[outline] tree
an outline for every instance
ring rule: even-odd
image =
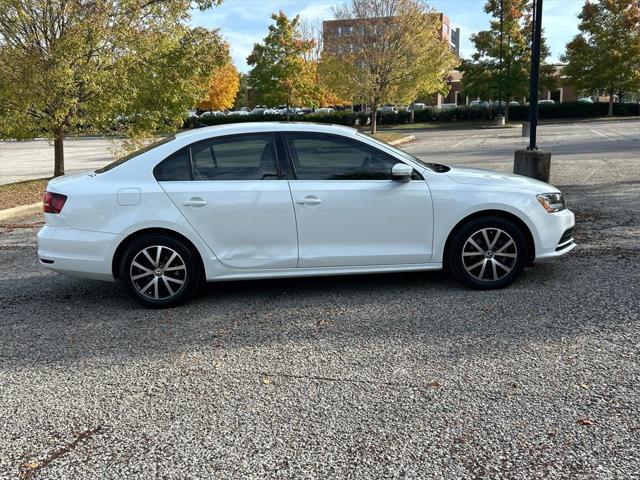
[[[198,108],[205,110],[222,110],[231,108],[234,104],[235,99],[239,89],[240,83],[239,73],[233,64],[230,62],[215,69],[208,83],[207,97],[198,104]]]
[[[351,20],[352,27],[349,34],[334,36],[333,45],[328,52],[326,44],[320,69],[322,82],[340,97],[369,103],[372,108],[371,120],[372,132],[376,133],[376,118],[378,106],[388,102],[408,103],[421,94],[446,93],[448,88],[445,79],[448,73],[456,64],[456,60],[447,41],[441,38],[439,17],[421,0],[351,0],[350,4],[341,5],[335,9],[335,17],[340,20]]]
[[[63,136],[71,133],[108,130],[119,119],[124,133],[136,137],[160,128],[175,127],[181,123],[184,112],[203,96],[203,82],[215,67],[225,62],[229,52],[217,32],[200,28],[191,29],[186,26],[191,2],[187,0],[95,0],[88,2],[76,0],[0,0],[0,132],[5,136],[22,139],[44,136],[54,141],[54,176],[64,174]],[[202,0],[201,7],[217,4],[219,0]]]
[[[290,20],[282,11],[271,16],[275,23],[269,26],[269,31],[262,44],[255,44],[252,52],[247,59],[247,63],[253,67],[249,74],[249,86],[254,89],[258,102],[269,105],[316,105],[318,94],[313,63],[304,59],[314,47],[314,41],[302,39],[299,27],[299,15]]]
[[[563,72],[577,88],[584,91],[605,90],[609,95],[609,115],[613,115],[613,106],[614,94],[618,93],[620,97],[626,92],[640,91],[640,2],[636,0],[602,0],[598,3],[586,2],[580,14],[579,34],[567,44],[562,60],[568,62]]]
[[[234,110],[238,110],[244,107],[249,107],[248,88],[249,77],[247,73],[239,73],[239,86],[233,106]]]
[[[489,29],[470,36],[476,50],[471,60],[463,60],[460,69],[464,74],[462,80],[462,92],[466,95],[490,100],[499,98],[505,102],[505,118],[508,122],[508,102],[525,97],[529,91],[531,54],[532,25],[531,0],[487,0],[484,10],[493,17]],[[552,89],[555,83],[553,65],[542,65],[540,72],[540,88]],[[541,63],[550,54],[543,35],[541,46]],[[502,13],[502,29],[500,19]]]

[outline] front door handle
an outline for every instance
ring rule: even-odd
[[[307,196],[302,199],[296,201],[297,204],[306,205],[317,205],[323,202],[322,201],[322,200],[315,196]]]
[[[201,198],[197,197],[194,197],[189,200],[184,202],[183,203],[184,206],[201,207],[207,205],[207,201]]]

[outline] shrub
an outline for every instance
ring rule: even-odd
[[[350,126],[354,125],[355,123],[356,114],[350,111],[336,111],[336,112],[324,114],[319,114],[315,113],[297,117],[294,118],[295,121],[299,121],[334,124]]]
[[[545,104],[539,105],[538,116],[541,119],[581,118],[606,116],[608,113],[608,103],[592,103],[573,102],[569,103]],[[620,116],[631,115],[640,115],[640,104],[636,103],[614,103],[613,113]],[[529,112],[528,106],[521,105],[516,107],[510,107],[510,120],[528,120]]]
[[[455,108],[443,110],[431,107],[414,112],[414,122],[440,122],[490,120],[494,118],[499,110],[495,107],[459,106]],[[543,104],[539,105],[539,119],[579,118],[606,116],[608,111],[608,103],[586,103],[577,102],[573,103]],[[325,123],[352,126],[359,120],[359,125],[366,125],[371,115],[363,112],[337,111],[332,113],[291,116],[291,121]],[[287,120],[285,115],[239,115],[235,116],[210,116],[202,118],[191,117],[185,120],[184,128],[247,122],[278,121]],[[378,112],[377,121],[379,125],[388,125],[409,123],[411,114],[408,110],[397,112]],[[640,115],[640,103],[614,103],[614,114],[619,116]],[[515,121],[523,121],[528,119],[528,106],[521,105],[509,107],[509,119]]]

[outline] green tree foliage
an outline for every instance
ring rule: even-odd
[[[566,46],[566,52],[562,59],[568,63],[563,72],[579,90],[590,92],[604,89],[609,95],[609,115],[613,115],[613,100],[615,92],[621,96],[626,93],[640,92],[640,2],[636,0],[602,0],[597,3],[587,1],[578,17],[580,21],[579,28],[580,33]]]
[[[459,69],[464,73],[462,81],[462,91],[465,95],[490,100],[497,100],[499,96],[506,104],[505,115],[508,120],[508,102],[521,99],[526,96],[529,90],[531,53],[532,25],[532,2],[528,0],[487,0],[484,11],[492,16],[489,29],[470,36],[476,50],[471,60],[464,60]],[[552,89],[554,84],[553,65],[542,65],[540,72],[540,86]],[[543,35],[540,56],[542,62],[550,54]],[[503,15],[502,30],[502,64],[500,60],[501,31],[500,21],[501,11]]]
[[[106,131],[120,119],[123,133],[133,136],[146,134],[160,128],[171,128],[179,125],[186,109],[192,106],[203,96],[207,78],[216,66],[228,61],[228,48],[216,31],[187,28],[191,3],[186,0],[94,0],[90,2],[79,0],[0,0],[0,131],[3,136],[22,139],[44,136],[54,141],[55,158],[54,175],[64,175],[63,137],[67,134],[86,131]],[[216,4],[217,0],[202,0],[202,8]]]
[[[249,86],[254,89],[257,102],[271,106],[283,104],[290,105],[313,105],[317,103],[318,91],[313,63],[305,59],[314,47],[313,40],[303,39],[299,27],[299,15],[290,20],[282,11],[271,16],[275,23],[269,26],[268,33],[262,44],[255,44],[252,52],[247,59],[247,63],[253,67],[249,74]]]
[[[333,45],[330,50],[325,46],[319,71],[321,80],[338,97],[356,102],[367,102],[372,108],[372,132],[376,132],[376,115],[378,107],[385,103],[409,103],[419,95],[426,95],[448,92],[446,77],[457,61],[447,41],[441,38],[439,17],[421,0],[351,0],[351,3],[336,8],[335,15],[338,20],[353,20],[353,29],[344,35],[334,36]]]

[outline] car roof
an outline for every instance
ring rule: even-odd
[[[328,133],[332,133],[347,136],[355,136],[357,130],[353,128],[339,125],[327,124],[321,124],[309,122],[245,122],[241,123],[234,123],[193,129],[176,134],[176,138],[191,141],[196,141],[218,136],[248,133],[270,132],[277,131],[287,131]]]

